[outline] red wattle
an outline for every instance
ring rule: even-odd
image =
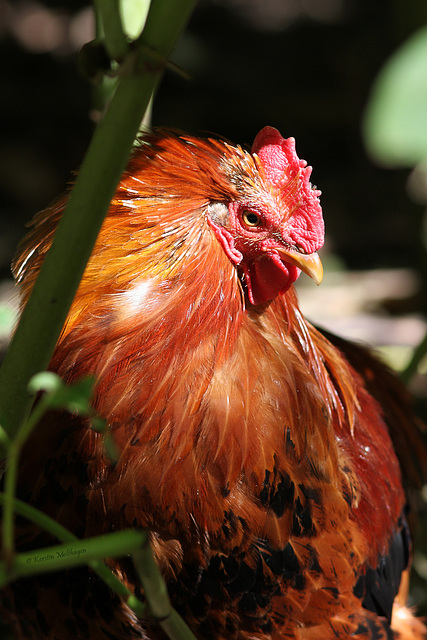
[[[259,260],[255,260],[243,265],[247,286],[248,296],[251,303],[257,305],[265,303],[272,300],[278,295],[287,291],[300,274],[300,269],[292,265],[283,262],[279,259],[275,260],[267,256]]]

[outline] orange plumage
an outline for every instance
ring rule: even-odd
[[[49,367],[69,383],[89,373],[96,376],[95,409],[107,422],[120,455],[114,465],[104,452],[102,436],[91,429],[87,420],[64,413],[51,413],[32,437],[23,454],[19,494],[83,537],[132,526],[149,529],[154,555],[167,580],[172,602],[200,640],[356,639],[423,638],[424,627],[406,608],[402,575],[408,568],[410,546],[402,472],[416,483],[411,447],[419,448],[416,427],[404,393],[390,374],[363,350],[315,330],[302,316],[292,284],[301,270],[320,280],[320,263],[315,252],[324,241],[318,194],[309,183],[310,170],[295,154],[292,139],[284,140],[276,130],[267,127],[257,137],[252,153],[227,142],[180,135],[165,131],[146,135],[136,149],[113,200]],[[18,638],[83,639],[165,638],[156,625],[140,621],[86,569],[15,584],[5,598]],[[14,267],[25,301],[42,264],[67,196],[37,216]],[[133,570],[127,561],[111,563],[118,575],[139,593]],[[21,548],[40,545],[41,533],[20,525]]]

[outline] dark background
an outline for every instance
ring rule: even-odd
[[[321,190],[327,233],[325,263],[347,271],[402,267],[412,269],[420,284],[416,293],[401,291],[392,304],[382,301],[382,312],[388,316],[426,313],[427,264],[422,231],[424,208],[412,202],[407,193],[408,169],[390,170],[375,165],[366,155],[361,135],[361,120],[374,79],[385,61],[405,38],[427,21],[427,9],[417,0],[201,0],[172,58],[190,77],[189,81],[169,69],[154,103],[153,124],[177,127],[193,133],[208,132],[221,134],[237,142],[250,144],[260,128],[267,124],[278,127],[284,136],[295,136],[298,154],[314,166],[312,180]],[[93,129],[91,116],[94,88],[76,71],[76,50],[90,37],[91,20],[87,2],[72,0],[47,0],[29,3],[22,0],[0,1],[0,280],[10,280],[10,260],[27,221],[61,191],[82,159]],[[425,416],[425,387],[421,384],[416,385],[418,407]],[[422,579],[415,576],[417,601],[425,607]],[[423,543],[425,536],[421,534],[421,563],[425,559]]]

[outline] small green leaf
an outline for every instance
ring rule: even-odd
[[[93,392],[94,380],[93,376],[89,376],[79,380],[73,384],[68,386],[63,386],[52,398],[52,407],[66,409],[71,412],[77,412],[83,415],[91,415],[93,412],[90,402]]]
[[[46,408],[55,409],[65,409],[71,412],[77,412],[83,415],[91,415],[93,412],[90,402],[93,392],[94,380],[93,376],[87,376],[70,385],[65,385],[61,378],[52,372],[46,371],[37,374],[31,378],[28,387],[30,393],[35,394],[44,390],[46,396],[44,396]]]
[[[389,59],[379,74],[374,84],[366,110],[363,125],[365,143],[370,154],[378,161],[387,166],[414,166],[427,158],[427,26],[413,34]]]
[[[64,388],[64,384],[61,378],[56,374],[52,372],[47,371],[43,371],[38,373],[31,378],[28,384],[28,390],[30,394],[35,394],[42,391],[50,393],[55,393]]]

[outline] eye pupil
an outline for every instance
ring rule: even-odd
[[[243,214],[243,220],[248,226],[255,227],[259,226],[261,223],[261,219],[256,213],[249,211],[244,211]]]

